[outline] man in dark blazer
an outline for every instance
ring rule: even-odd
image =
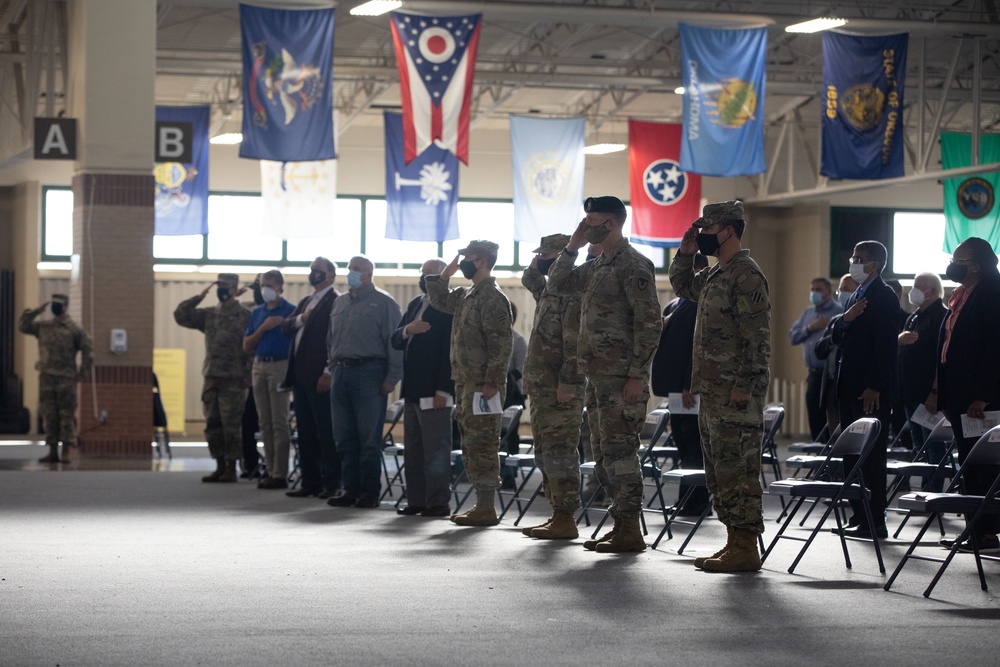
[[[985,410],[1000,410],[1000,347],[996,344],[1000,333],[1000,274],[997,269],[998,259],[987,241],[973,237],[964,241],[954,250],[952,260],[946,271],[947,277],[960,285],[953,293],[949,302],[950,310],[939,333],[937,382],[930,400],[926,404],[928,409],[940,408],[951,423],[957,442],[959,462],[963,463],[978,439],[975,435],[968,437],[964,431],[962,416],[983,419]],[[1000,552],[997,534],[1000,530],[1000,519],[995,515],[984,515],[974,528],[980,551],[991,553]],[[965,493],[982,495],[987,492],[1000,471],[994,466],[978,466],[966,472]],[[971,551],[971,542],[960,546],[961,551]],[[951,547],[953,540],[941,540],[944,546]]]
[[[405,352],[401,394],[404,399],[404,470],[408,505],[397,510],[400,515],[421,515],[427,517],[442,517],[451,515],[449,506],[451,473],[450,454],[452,447],[452,407],[454,403],[454,383],[451,379],[450,349],[452,316],[432,307],[426,294],[425,276],[442,274],[446,266],[444,260],[432,259],[425,262],[421,268],[420,287],[422,294],[411,301],[391,338],[392,347]]]
[[[302,299],[283,325],[286,334],[293,336],[285,385],[292,388],[298,434],[298,444],[302,483],[300,488],[285,494],[292,497],[309,497],[330,498],[339,490],[341,475],[341,467],[333,435],[330,397],[331,378],[327,367],[327,335],[330,324],[330,313],[338,294],[332,287],[336,274],[336,265],[325,257],[317,257],[310,266],[309,281],[314,290],[313,294]]]
[[[843,316],[834,328],[833,338],[840,350],[837,389],[842,430],[861,417],[874,417],[879,419],[881,426],[879,438],[862,468],[865,482],[871,493],[870,502],[874,525],[868,526],[860,501],[851,501],[854,512],[844,535],[859,537],[888,537],[885,525],[887,440],[890,426],[890,407],[896,385],[897,339],[901,314],[898,300],[894,292],[880,277],[887,262],[887,250],[879,241],[862,241],[856,245],[850,260],[851,277],[860,285],[847,304]],[[851,472],[859,457],[851,456],[844,459],[845,472]]]

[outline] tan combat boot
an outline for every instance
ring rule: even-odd
[[[707,556],[699,557],[694,560],[694,566],[699,569],[703,569],[706,560],[720,558],[733,545],[734,529],[727,526],[727,542],[721,549],[711,556]]]
[[[63,463],[68,463],[71,461],[69,456],[72,445],[68,443],[63,443],[61,450],[61,455],[58,459],[58,462]]]
[[[555,511],[552,518],[549,523],[544,526],[536,528],[532,531],[531,536],[540,539],[576,539],[579,535],[575,519],[572,513],[561,511]]]
[[[225,462],[223,471],[217,481],[221,483],[234,483],[238,482],[239,476],[238,478],[236,460],[227,460]]]
[[[734,529],[733,545],[723,554],[719,557],[706,560],[702,569],[707,572],[755,572],[761,569],[760,555],[757,543],[757,535],[753,531],[745,529]]]
[[[494,501],[495,489],[485,489],[481,490],[477,489],[477,498],[475,506],[469,511],[461,514],[452,515],[451,520],[458,525],[483,527],[490,526],[496,526],[499,522],[495,508]]]
[[[618,532],[610,540],[597,543],[595,550],[600,553],[613,553],[640,552],[646,550],[646,545],[640,527],[639,515],[622,518],[616,525]]]
[[[209,483],[219,482],[224,472],[225,462],[224,458],[216,458],[216,470],[210,474],[202,477],[202,482]]]
[[[522,534],[526,536],[531,537],[534,530],[548,527],[551,524],[555,517],[555,514],[542,524],[538,525],[525,527],[521,529]]]
[[[49,454],[39,459],[39,463],[59,463],[58,447],[58,443],[54,445],[49,445]]]
[[[596,539],[586,540],[583,544],[584,548],[592,551],[596,550],[597,544],[611,540],[619,531],[618,523],[616,522],[614,528]]]

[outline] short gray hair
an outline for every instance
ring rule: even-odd
[[[366,256],[362,255],[357,255],[352,257],[350,261],[353,262],[356,260],[365,267],[365,273],[373,274],[374,270],[374,264]]]
[[[943,286],[938,274],[931,272],[916,274],[914,281],[914,287],[918,279],[922,279],[929,284],[930,287],[940,299],[943,295]]]

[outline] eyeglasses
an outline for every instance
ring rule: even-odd
[[[974,264],[973,260],[968,258],[954,257],[954,256],[950,258],[950,263],[963,265],[966,264]]]
[[[849,260],[849,264],[857,264],[862,265],[867,263],[871,260],[866,260],[862,258],[852,256]]]

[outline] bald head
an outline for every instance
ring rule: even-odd
[[[421,268],[421,275],[437,275],[443,272],[447,265],[442,258],[433,258],[424,262]]]

